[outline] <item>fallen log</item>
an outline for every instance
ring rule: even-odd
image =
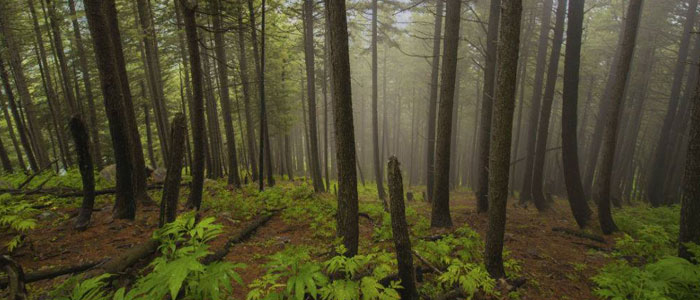
[[[8,193],[12,195],[49,195],[53,196],[57,198],[61,198],[82,197],[84,194],[84,192],[79,190],[66,188],[53,188],[49,189],[29,190],[29,191],[17,189],[0,189],[0,194],[4,193]],[[94,192],[96,196],[101,195],[112,194],[116,193],[116,189],[112,188],[109,189],[97,190]],[[147,188],[149,190],[157,190],[163,188],[162,184],[148,185]],[[179,186],[189,186],[189,183],[183,183]]]
[[[24,300],[28,299],[28,296],[25,285],[25,277],[21,266],[9,257],[4,255],[0,256],[0,269],[5,271],[7,273],[10,289],[9,293],[10,299],[15,300]]]
[[[271,218],[277,214],[281,210],[274,210],[276,211],[271,211],[264,215],[258,218],[252,223],[245,228],[240,232],[228,240],[222,249],[220,249],[214,253],[207,256],[203,258],[202,263],[206,265],[210,264],[216,261],[223,259],[230,251],[231,247],[235,244],[240,243],[246,240],[251,237],[254,232],[260,227],[266,224]]]
[[[562,227],[553,227],[551,230],[555,232],[560,232],[578,237],[587,239],[595,241],[601,243],[607,243],[603,237],[585,232]]]
[[[24,279],[24,283],[30,283],[43,280],[50,279],[60,276],[68,274],[79,273],[88,270],[93,267],[99,264],[104,261],[98,261],[96,262],[90,262],[78,265],[70,266],[57,267],[49,269],[25,274]],[[7,287],[8,283],[7,279],[0,279],[0,289]]]

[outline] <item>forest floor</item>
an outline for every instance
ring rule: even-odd
[[[527,279],[526,283],[518,289],[519,299],[596,299],[592,293],[593,285],[590,279],[600,268],[612,260],[605,255],[614,245],[613,237],[605,237],[606,243],[551,230],[555,228],[578,229],[565,200],[557,199],[548,213],[540,213],[533,207],[525,208],[514,205],[515,200],[509,199],[505,241],[506,248],[522,267],[521,275]],[[73,200],[73,205],[48,207],[38,217],[38,226],[25,234],[23,244],[10,255],[22,265],[26,273],[58,266],[66,266],[98,261],[114,256],[149,239],[158,222],[158,207],[140,207],[135,221],[113,220],[111,216],[111,196],[99,196],[91,225],[86,231],[78,232],[72,229],[78,199]],[[301,217],[292,219],[276,214],[271,220],[261,227],[246,241],[233,246],[224,261],[245,263],[248,267],[238,270],[245,284],[235,286],[233,299],[245,299],[249,289],[248,285],[265,273],[267,257],[291,245],[306,245],[318,250],[314,254],[320,258],[330,256],[332,237],[321,238],[311,230],[310,221],[314,216]],[[457,226],[468,225],[485,238],[487,228],[487,214],[476,214],[474,195],[467,191],[458,191],[451,194],[451,208],[453,223]],[[204,206],[202,216],[214,216],[225,232],[210,244],[212,249],[219,249],[229,237],[244,228],[255,219],[255,215],[241,217],[218,208]],[[360,250],[374,245],[372,234],[377,221],[363,216],[360,220]],[[37,295],[53,289],[71,276],[67,275],[29,284],[30,291]],[[430,204],[420,201],[411,201],[407,205],[428,219],[430,214]],[[377,202],[376,197],[360,192],[361,210],[364,203]],[[0,242],[2,246],[14,236],[9,232],[0,232]],[[294,183],[280,183],[285,190],[299,184],[299,180]],[[451,230],[431,230],[430,234],[441,234]],[[379,243],[388,248],[393,248],[386,240]],[[216,198],[216,190],[205,190]],[[600,235],[599,230],[593,228],[591,234]],[[153,198],[160,197],[157,191]]]

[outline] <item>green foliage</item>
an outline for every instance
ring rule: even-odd
[[[0,227],[15,232],[15,236],[6,243],[7,250],[11,252],[22,244],[22,237],[24,233],[36,227],[37,222],[33,217],[38,211],[32,207],[32,205],[26,201],[17,199],[9,194],[2,194],[0,197]]]

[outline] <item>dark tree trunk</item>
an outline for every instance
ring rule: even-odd
[[[432,202],[434,184],[435,158],[435,145],[436,123],[436,119],[439,77],[440,49],[442,37],[441,32],[442,28],[444,0],[436,0],[432,56],[431,70],[430,96],[427,110],[428,114],[427,118],[426,163],[426,182],[427,190],[428,202]]]
[[[491,129],[492,116],[495,85],[498,43],[499,27],[501,0],[491,0],[489,14],[489,18],[487,36],[487,44],[485,56],[484,81],[479,129],[478,154],[477,171],[478,181],[476,190],[477,206],[477,212],[483,213],[489,210],[489,160]]]
[[[204,153],[205,135],[204,120],[203,83],[201,63],[199,50],[196,19],[195,17],[196,7],[189,4],[187,0],[181,0],[181,7],[184,21],[188,47],[191,77],[193,82],[193,98],[190,104],[190,117],[192,121],[193,154],[192,167],[192,179],[188,206],[193,207],[199,210],[201,206],[204,176]]]
[[[577,122],[578,96],[581,43],[581,39],[583,27],[584,5],[584,0],[571,0],[569,6],[567,36],[567,45],[565,55],[562,119],[562,156],[565,180],[570,208],[578,225],[582,228],[586,226],[591,216],[591,211],[587,204],[580,174],[578,151]]]
[[[0,57],[0,77],[2,80],[3,88],[7,97],[7,106],[9,106],[11,110],[17,127],[17,131],[20,138],[20,142],[29,161],[30,167],[33,171],[37,171],[37,163],[33,154],[29,139],[15,102],[13,92],[9,82],[9,78],[5,68],[1,54]],[[19,162],[24,167],[22,151],[16,146],[15,148]],[[4,106],[5,117],[9,128],[11,123],[7,107]],[[13,133],[11,129],[9,133]]]
[[[20,51],[10,24],[10,19],[6,16],[9,10],[6,6],[9,2],[0,5],[0,31],[4,39],[10,66],[22,106],[27,119],[26,128],[28,135],[23,142],[25,150],[29,158],[30,165],[35,172],[47,165],[49,162],[45,149],[47,149],[41,130],[42,127],[36,118],[37,111],[32,101],[27,82],[22,65],[22,59],[20,55]],[[17,122],[21,122],[22,119],[17,106],[13,105],[13,113]],[[5,90],[10,89],[9,84],[9,79],[3,79],[6,85]],[[7,77],[7,75],[4,71],[2,76]],[[14,102],[10,96],[11,105]],[[23,129],[18,126],[18,131]]]
[[[72,114],[78,113],[82,113],[81,107],[77,100],[73,91],[73,86],[65,55],[62,37],[60,27],[61,18],[63,17],[57,14],[56,0],[47,0],[47,3],[51,30],[53,38],[53,44],[55,48],[58,59],[62,81],[62,86],[64,93],[65,99],[69,107]]]
[[[151,164],[151,168],[155,170],[157,168],[157,164],[154,155],[152,136],[151,122],[150,118],[149,109],[148,105],[144,103],[142,107],[144,112],[144,121],[146,126],[147,148],[148,157]],[[142,86],[143,89],[143,83]]]
[[[525,203],[533,199],[533,175],[535,155],[540,114],[544,80],[546,68],[549,37],[549,33],[551,25],[551,19],[553,0],[544,0],[538,45],[538,52],[536,62],[536,66],[530,112],[528,117],[529,129],[526,135],[526,151],[527,155],[525,161],[523,183],[520,197],[520,203]],[[539,210],[543,209],[543,205],[536,205]]]
[[[207,137],[208,156],[206,169],[208,177],[216,179],[223,176],[222,166],[221,162],[222,158],[220,144],[221,133],[218,119],[218,109],[215,96],[213,92],[214,88],[211,77],[211,67],[209,58],[210,56],[207,52],[208,44],[200,40],[200,50],[202,54],[201,58],[203,61],[203,80],[205,96],[205,108],[207,127],[205,130],[205,137]],[[200,29],[200,37],[208,40],[204,31]]]
[[[638,29],[639,21],[641,17],[642,0],[631,0],[629,4],[627,15],[625,22],[623,39],[620,44],[621,48],[619,55],[619,62],[615,71],[616,84],[612,88],[610,94],[610,102],[611,106],[606,119],[607,121],[603,138],[603,144],[602,148],[599,180],[596,181],[597,185],[597,190],[598,212],[601,229],[604,234],[609,234],[617,230],[610,209],[611,182],[619,122],[619,118],[627,79],[633,56]]]
[[[490,146],[489,173],[489,214],[488,229],[485,247],[485,264],[488,272],[494,278],[501,278],[505,277],[502,254],[505,228],[508,188],[513,115],[515,106],[516,80],[519,47],[520,29],[522,10],[522,0],[505,0],[501,4],[502,13],[499,27],[498,70],[496,81],[497,86],[494,101],[492,136]]]
[[[389,159],[387,172],[390,203],[391,222],[392,230],[398,265],[399,278],[403,287],[399,290],[402,300],[406,300],[419,299],[419,295],[417,290],[415,269],[413,265],[413,259],[408,225],[406,221],[404,202],[404,196],[402,176],[398,160],[394,155]]]
[[[131,150],[131,141],[126,113],[126,102],[123,95],[122,81],[117,66],[118,62],[115,43],[122,43],[118,40],[113,40],[110,27],[118,25],[111,22],[105,12],[105,5],[114,5],[114,1],[89,0],[84,3],[95,51],[97,67],[100,75],[101,85],[107,118],[114,151],[114,157],[116,165],[116,195],[113,213],[115,218],[128,219],[134,219],[136,206],[134,181],[132,174],[138,170],[133,170],[133,156]]]
[[[310,156],[309,154],[312,181],[315,192],[323,192],[324,188],[319,159],[318,148],[316,110],[315,68],[314,57],[313,23],[314,0],[304,0],[303,23],[304,21],[304,47],[306,74],[308,105],[310,148]]]
[[[12,121],[8,109],[9,103],[5,103],[5,102],[0,95],[0,105],[2,108],[6,123],[9,135],[13,145],[16,155],[19,167],[22,172],[26,173],[26,165],[23,157],[22,152],[20,145],[17,140],[12,123]]]
[[[249,160],[251,168],[252,177],[256,179],[258,178],[257,172],[258,172],[256,156],[255,137],[254,125],[252,118],[252,113],[250,105],[250,86],[248,66],[246,57],[245,42],[243,27],[243,16],[240,7],[236,8],[238,25],[239,29],[237,33],[238,39],[239,53],[238,58],[242,89],[246,123],[246,139],[247,143]]]
[[[683,78],[687,67],[687,61],[689,50],[690,38],[694,27],[697,14],[698,0],[690,0],[683,29],[682,36],[675,67],[668,107],[663,123],[659,140],[656,147],[648,185],[648,195],[650,203],[655,207],[661,205],[665,202],[666,195],[664,195],[665,187],[664,180],[672,174],[666,172],[669,164],[669,157],[668,152],[674,151],[671,147],[673,137],[672,128],[675,119],[680,117],[678,109]]]
[[[95,188],[94,167],[90,150],[90,141],[88,132],[83,121],[76,115],[71,118],[70,123],[70,130],[74,141],[77,154],[77,160],[82,181],[83,189],[83,200],[81,208],[74,227],[78,230],[85,230],[89,224],[94,204],[95,196]]]
[[[9,156],[1,139],[0,140],[0,160],[2,163],[3,169],[7,174],[12,173],[14,172]]]
[[[532,129],[537,129],[535,151],[529,154],[528,157],[534,156],[532,176],[531,196],[538,211],[543,211],[548,210],[550,204],[546,200],[543,188],[544,182],[544,172],[545,158],[549,129],[550,119],[556,86],[563,34],[566,11],[567,0],[558,0],[555,28],[547,74],[544,93],[541,103],[541,110],[537,127],[532,126]],[[527,172],[526,176],[530,175]]]
[[[80,70],[83,77],[83,81],[89,112],[89,123],[91,139],[92,141],[91,152],[93,156],[94,165],[100,170],[102,166],[102,157],[99,139],[99,125],[97,121],[97,116],[93,93],[92,89],[91,78],[88,67],[87,54],[84,48],[76,11],[74,0],[68,0],[72,19],[72,23],[76,47],[80,65]]]
[[[165,223],[169,223],[175,220],[177,213],[177,206],[179,195],[183,161],[184,157],[184,145],[181,141],[185,140],[187,131],[186,119],[183,114],[179,113],[174,116],[171,126],[170,143],[171,147],[169,153],[166,164],[167,170],[162,195],[160,207],[160,216],[159,227],[162,227]]]
[[[377,40],[378,20],[377,10],[378,0],[372,0],[372,33],[371,42],[372,64],[372,126],[373,156],[374,164],[373,166],[378,196],[384,204],[385,210],[389,208],[386,207],[385,194],[383,184],[383,178],[381,170],[381,160],[379,146],[378,101],[378,67],[377,52],[378,44]]]
[[[453,104],[456,82],[457,56],[458,52],[459,40],[461,4],[461,0],[446,0],[445,37],[442,68],[439,111],[437,129],[435,176],[435,188],[433,194],[433,200],[431,218],[431,227],[452,227],[449,204],[449,178],[451,165],[450,160]]]
[[[696,84],[694,96],[690,100],[692,103],[692,113],[690,117],[691,122],[688,142],[688,150],[685,165],[685,173],[682,184],[681,213],[679,245],[679,256],[697,263],[700,257],[693,257],[684,244],[690,242],[700,244],[700,212],[700,185],[697,184],[700,182],[700,79]]]
[[[354,256],[358,251],[359,230],[358,221],[358,200],[357,187],[355,142],[353,120],[351,85],[347,22],[345,0],[326,0],[326,12],[329,24],[330,60],[332,73],[331,78],[333,93],[334,113],[338,170],[338,194],[337,235],[342,238],[346,251],[345,255]]]

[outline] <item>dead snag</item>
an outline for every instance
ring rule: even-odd
[[[390,209],[392,230],[398,264],[399,277],[403,288],[399,291],[401,295],[401,299],[418,299],[419,297],[416,286],[416,276],[413,262],[410,239],[405,214],[402,177],[397,158],[393,156],[389,158],[388,169],[388,180],[390,199]]]
[[[81,176],[83,188],[83,200],[78,217],[74,226],[75,230],[85,230],[89,225],[94,204],[95,196],[95,182],[93,161],[90,152],[90,139],[84,123],[77,114],[71,118],[69,124],[70,130],[74,141],[78,159],[79,169]]]
[[[26,291],[24,279],[24,274],[21,266],[9,257],[5,255],[0,256],[0,269],[4,270],[8,275],[10,291],[9,289],[9,299],[14,300],[24,300],[28,299],[27,291]]]
[[[177,212],[177,205],[179,194],[184,153],[184,145],[181,141],[186,140],[186,121],[183,114],[179,113],[173,119],[171,126],[170,142],[170,146],[167,163],[167,171],[162,196],[160,210],[160,216],[159,227],[162,227],[165,223],[174,222]]]

